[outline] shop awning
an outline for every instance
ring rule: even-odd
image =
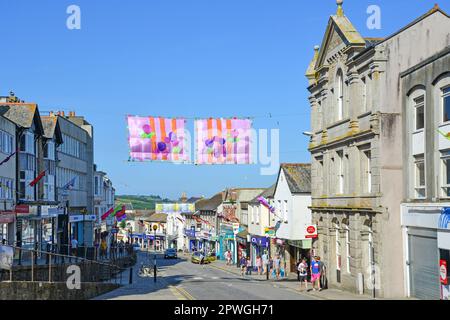
[[[312,247],[312,240],[310,239],[306,239],[308,240],[288,240],[287,243],[288,245],[302,249],[311,249]]]
[[[237,233],[236,237],[239,238],[241,238],[247,240],[247,235],[248,237],[249,233],[247,229],[244,229],[244,230],[238,233]]]

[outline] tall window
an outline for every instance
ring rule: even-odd
[[[284,210],[285,208],[284,217],[284,221],[288,221],[288,202],[286,199],[284,202]]]
[[[339,194],[343,194],[344,192],[344,183],[345,177],[344,162],[344,158],[343,151],[338,151],[337,154],[337,172],[338,188],[337,193]]]
[[[345,226],[345,238],[346,244],[345,242],[346,254],[346,269],[347,273],[350,273],[350,263],[351,259],[350,250],[350,230],[348,226]]]
[[[0,131],[0,152],[1,152],[8,155],[12,153],[13,151],[13,136],[10,134],[6,132],[2,131]]]
[[[316,172],[317,182],[315,185],[317,186],[317,190],[316,191],[318,195],[322,195],[324,193],[323,182],[323,174],[324,176],[323,168],[323,157],[320,157],[316,158]]]
[[[339,225],[336,225],[335,233],[336,249],[336,270],[340,271],[341,269],[341,247],[339,235]]]
[[[361,79],[362,85],[362,113],[363,113],[367,111],[367,81],[366,77],[364,77]]]
[[[425,167],[424,156],[422,155],[420,156],[415,156],[415,164],[414,162],[415,170],[415,192],[416,198],[424,198],[426,193],[425,182]]]
[[[441,169],[442,175],[441,173],[442,178],[441,185],[442,191],[442,195],[445,197],[450,197],[450,150],[447,150],[441,153],[441,163],[442,161]]]
[[[371,193],[372,191],[372,182],[371,155],[371,151],[369,150],[362,150],[361,153],[361,162],[362,182],[361,180],[363,194],[364,193]]]
[[[445,122],[450,121],[450,86],[448,87],[447,87],[442,90],[443,94],[442,96],[443,100],[443,122]]]
[[[342,70],[339,70],[337,74],[337,106],[338,116],[338,120],[342,120],[344,117],[344,80]]]
[[[415,119],[415,130],[420,130],[424,128],[424,123],[425,119],[424,112],[424,96],[417,97],[419,98],[414,99]]]

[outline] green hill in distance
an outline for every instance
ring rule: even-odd
[[[116,195],[115,202],[116,206],[120,205],[124,205],[131,204],[135,210],[155,210],[155,203],[166,202],[172,202],[172,200],[165,198],[164,199],[159,196],[151,195],[147,196],[141,195]]]

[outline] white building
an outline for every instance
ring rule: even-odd
[[[285,262],[287,272],[294,272],[296,263],[300,258],[308,256],[311,245],[311,240],[306,238],[306,229],[310,225],[312,220],[310,207],[311,205],[311,164],[281,164],[279,173],[274,193],[275,215],[276,222],[275,233],[277,244],[277,253],[281,255],[281,259]]]
[[[114,218],[108,218],[104,221],[101,220],[101,216],[109,210],[115,206],[115,190],[113,186],[112,182],[108,177],[106,173],[102,171],[98,171],[96,165],[94,165],[94,184],[93,182],[94,190],[94,213],[96,217],[95,226],[95,230],[96,240],[99,240],[99,236],[100,232],[104,231],[109,230],[112,225],[114,221]],[[102,231],[102,229],[102,223],[104,227]]]

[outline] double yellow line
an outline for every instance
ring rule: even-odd
[[[170,285],[166,280],[161,277],[160,280],[162,282],[167,286],[172,293],[176,296],[178,300],[197,300],[192,295],[183,288],[182,287]]]

